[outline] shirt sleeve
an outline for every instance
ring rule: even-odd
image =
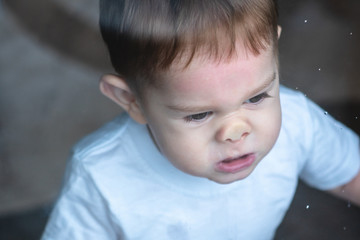
[[[75,161],[71,161],[73,162],[68,169],[70,170],[66,176],[65,184],[62,192],[53,210],[41,240],[70,239],[82,240],[89,239],[105,240],[116,239],[121,239],[121,231],[116,223],[115,225],[111,213],[105,201],[99,192],[92,178],[87,172],[85,167]]]
[[[360,165],[360,150],[359,137],[350,129],[341,123],[337,121],[326,112],[307,98],[306,101],[308,115],[303,120],[304,132],[311,131],[307,136],[311,136],[308,142],[309,149],[305,157],[307,158],[300,174],[300,178],[310,185],[322,190],[329,190],[347,183],[353,179],[359,171]]]

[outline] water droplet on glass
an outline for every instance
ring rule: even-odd
[[[305,97],[307,97],[307,94],[304,94]]]
[[[304,23],[307,23],[309,21],[306,19],[305,18]]]
[[[324,115],[328,115],[328,112],[326,111],[325,110]]]
[[[350,32],[350,36],[354,35],[352,34],[354,33]]]
[[[357,118],[359,117],[355,116],[355,120],[359,119]]]
[[[351,204],[349,200],[347,206],[349,209],[351,206]]]
[[[306,209],[309,209],[310,207],[310,205],[306,205]]]
[[[348,229],[344,226],[343,229],[345,231]]]
[[[321,71],[321,68],[318,68],[318,71]]]
[[[298,90],[298,87],[295,87],[296,90]]]

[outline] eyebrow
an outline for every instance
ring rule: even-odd
[[[168,108],[177,112],[194,113],[200,113],[208,111],[213,107],[211,106],[198,106],[200,107],[194,106],[195,107],[189,106],[180,105],[176,105],[174,106],[168,106]]]
[[[177,112],[199,113],[203,112],[208,111],[214,107],[212,106],[194,106],[176,105],[172,105],[174,106],[169,105],[168,108]],[[277,73],[275,71],[271,76],[266,79],[265,83],[258,87],[252,91],[251,92],[250,96],[254,96],[262,91],[266,89],[275,81],[277,77]]]
[[[273,74],[266,79],[265,83],[258,87],[252,91],[251,92],[250,96],[254,96],[264,90],[269,88],[271,84],[275,81],[277,77],[277,73],[275,71]]]

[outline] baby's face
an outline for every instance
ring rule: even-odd
[[[278,70],[272,50],[268,49],[256,57],[250,53],[240,52],[231,61],[218,63],[212,61],[195,58],[186,70],[172,69],[160,88],[151,88],[145,98],[146,104],[143,109],[148,125],[156,143],[160,150],[174,166],[186,173],[196,176],[207,178],[219,183],[228,183],[246,178],[271,149],[275,143],[280,130],[281,120],[281,114],[279,96],[279,87]]]

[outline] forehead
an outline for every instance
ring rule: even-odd
[[[184,69],[181,64],[173,66],[167,73],[161,84],[163,89],[170,91],[172,90],[185,94],[193,94],[194,91],[201,95],[200,89],[210,88],[210,90],[216,91],[225,88],[229,88],[237,86],[240,82],[246,86],[250,86],[254,84],[258,81],[264,79],[276,71],[277,65],[276,57],[270,47],[259,53],[258,56],[245,51],[237,51],[231,58],[219,60],[210,59],[206,59],[206,56],[198,56],[192,59],[191,63]]]

